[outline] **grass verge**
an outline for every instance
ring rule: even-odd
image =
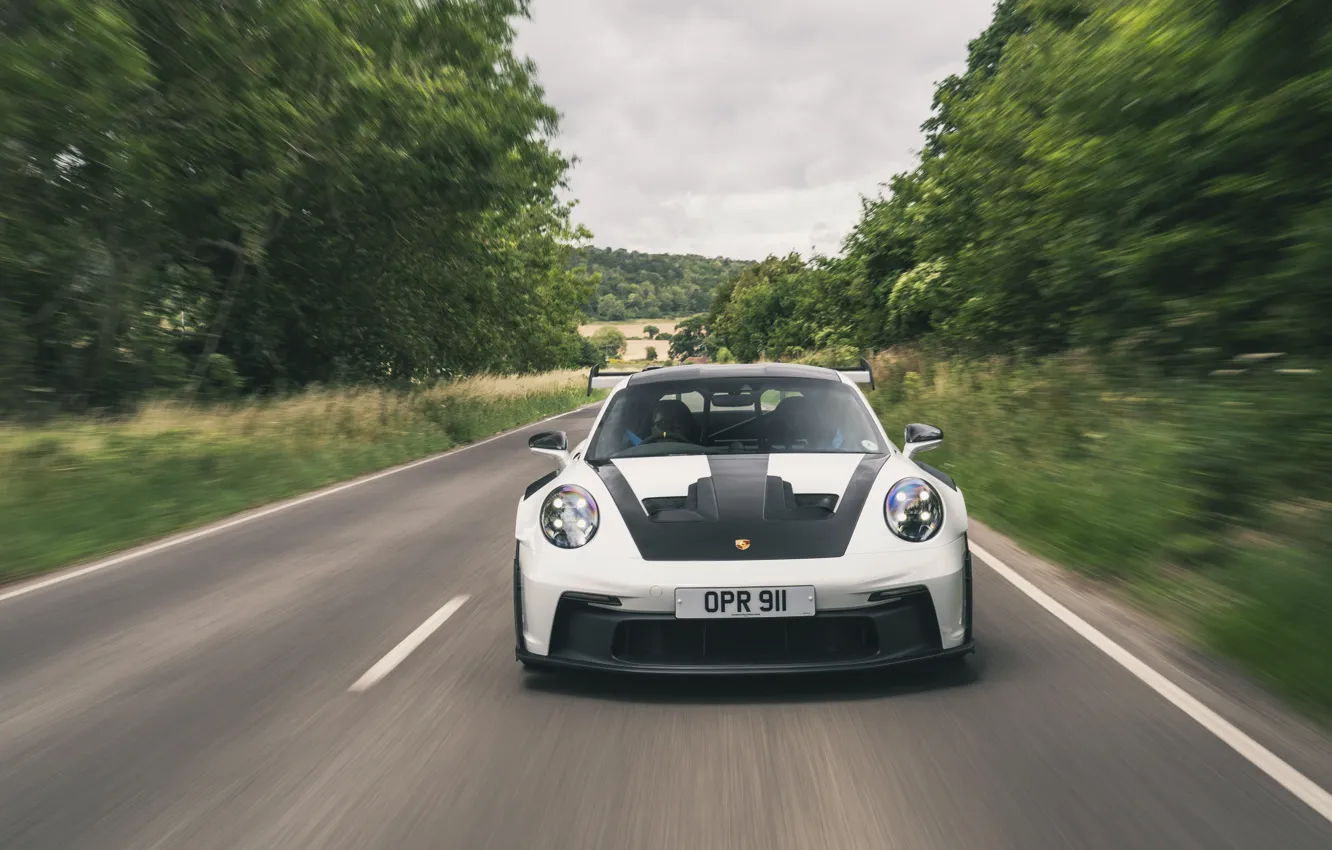
[[[161,404],[147,406],[131,419],[118,422],[72,420],[42,427],[0,427],[0,583],[118,550],[248,509],[441,451],[586,404],[586,373],[561,372],[529,377],[482,377],[408,394],[375,389],[313,390],[284,399],[203,408]]]
[[[1144,372],[1115,374],[1087,358],[1073,355],[1022,364],[1000,359],[982,363],[932,362],[913,352],[896,352],[876,359],[879,390],[868,395],[890,432],[897,435],[908,422],[928,422],[945,430],[945,444],[925,459],[955,476],[966,494],[970,512],[1038,553],[1115,585],[1205,645],[1236,662],[1325,721],[1332,718],[1332,657],[1325,652],[1325,626],[1332,621],[1332,427],[1327,416],[1332,385],[1326,370],[1284,372],[1257,364],[1232,374],[1173,380]]]

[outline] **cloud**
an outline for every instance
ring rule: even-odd
[[[533,0],[532,20],[518,22],[517,51],[534,59],[549,101],[563,113],[558,148],[581,159],[569,178],[579,220],[593,230],[597,245],[652,251],[690,252],[753,259],[792,251],[834,253],[859,214],[861,195],[874,195],[893,174],[910,167],[936,82],[965,68],[966,44],[989,24],[993,0],[673,0]]]

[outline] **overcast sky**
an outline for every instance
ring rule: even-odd
[[[531,21],[519,22],[518,52],[535,59],[548,101],[563,113],[559,148],[581,159],[570,176],[576,218],[594,232],[597,246],[754,259],[790,251],[838,253],[842,237],[858,218],[860,194],[875,195],[892,174],[907,169],[924,139],[919,127],[928,116],[934,83],[965,68],[966,44],[989,24],[994,0],[533,0]]]

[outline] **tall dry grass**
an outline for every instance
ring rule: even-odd
[[[0,426],[0,582],[90,557],[268,502],[436,452],[572,408],[586,402],[586,373],[568,371],[521,377],[481,376],[410,393],[375,388],[313,389],[286,398],[253,400],[227,405],[190,406],[168,402],[148,404],[132,417],[118,420],[67,419],[40,426]]]

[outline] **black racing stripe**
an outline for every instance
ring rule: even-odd
[[[870,490],[888,455],[866,455],[857,467],[834,513],[823,510],[793,512],[784,501],[784,481],[767,476],[767,455],[708,457],[712,477],[698,481],[697,492],[715,495],[715,511],[673,511],[669,522],[649,517],[624,476],[610,462],[597,468],[644,560],[758,560],[842,557],[858,522]],[[750,547],[742,551],[735,544],[740,539],[750,540]],[[766,505],[769,499],[782,499],[782,504]]]

